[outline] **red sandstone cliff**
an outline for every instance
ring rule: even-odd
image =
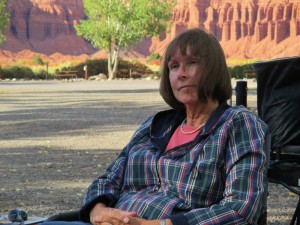
[[[188,28],[195,27],[204,27],[215,35],[220,41],[225,51],[227,58],[245,59],[246,58],[266,58],[283,57],[300,55],[300,4],[299,0],[178,0],[173,12],[171,33],[164,36],[159,39],[155,38],[149,41],[142,43],[138,51],[146,56],[153,52],[158,52],[162,53],[166,45],[175,35]],[[80,19],[84,17],[83,6],[83,0],[9,0],[8,7],[11,13],[11,23],[8,32],[7,40],[2,47],[2,55],[10,52],[26,54],[28,50],[48,55],[58,53],[69,55],[91,54],[95,52],[92,46],[82,38],[77,36],[73,27]]]
[[[79,22],[84,16],[83,4],[82,0],[23,0],[19,1],[13,0],[8,0],[8,9],[11,15],[10,20],[10,26],[8,30],[7,39],[2,48],[14,52],[18,52],[24,50],[30,50],[48,55],[58,52],[64,54],[77,55],[85,53],[88,54],[95,52],[95,50],[90,43],[86,42],[83,38],[77,36],[73,25]]]
[[[214,34],[220,41],[224,49],[227,58],[266,58],[283,57],[300,55],[300,4],[299,0],[180,0],[175,7],[172,20],[173,24],[171,33],[163,40],[159,40],[153,39],[153,44],[151,50],[162,52],[165,46],[175,35],[188,28],[197,27],[203,27]]]

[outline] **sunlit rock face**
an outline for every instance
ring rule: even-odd
[[[80,19],[84,18],[83,0],[24,0],[20,1],[12,0],[8,0],[8,8],[11,14],[10,21],[10,26],[8,32],[8,37],[4,47],[13,51],[18,51],[28,49],[39,52],[49,54],[57,52],[68,54],[75,54],[90,53],[94,51],[90,43],[86,42],[83,38],[77,36],[73,25],[79,23]]]
[[[215,35],[220,42],[225,52],[227,58],[264,58],[285,57],[289,56],[300,55],[300,0],[178,0],[173,11],[170,32],[148,40],[144,42],[135,50],[145,56],[155,52],[163,54],[165,48],[171,39],[181,32],[189,28],[198,27],[204,28]],[[8,0],[8,8],[11,14],[11,20],[8,32],[7,39],[2,48],[13,52],[28,50],[50,55],[56,53],[72,55],[91,54],[96,51],[91,44],[86,41],[81,37],[77,36],[73,25],[79,23],[80,19],[84,18],[84,13],[83,0]]]
[[[178,0],[173,13],[171,31],[164,39],[153,38],[152,52],[157,48],[160,52],[172,38],[179,33],[189,28],[198,27],[204,28],[215,35],[221,43],[225,51],[227,58],[259,58],[282,57],[286,56],[299,55],[300,51],[299,43],[300,39],[300,0],[206,0]]]

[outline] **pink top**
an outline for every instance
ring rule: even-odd
[[[200,128],[197,132],[190,134],[184,134],[181,130],[180,126],[178,126],[171,138],[166,148],[166,152],[167,151],[175,147],[191,141],[195,138],[201,129]],[[189,126],[185,124],[183,126],[183,130],[186,132],[191,132],[195,130],[196,128],[192,126]]]

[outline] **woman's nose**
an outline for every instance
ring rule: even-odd
[[[186,67],[184,64],[180,64],[179,68],[178,69],[178,76],[181,77],[186,77],[187,76],[187,72]]]

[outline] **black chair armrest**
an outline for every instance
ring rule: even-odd
[[[49,217],[46,221],[80,221],[79,214],[79,210],[74,211],[66,212],[56,214]]]

